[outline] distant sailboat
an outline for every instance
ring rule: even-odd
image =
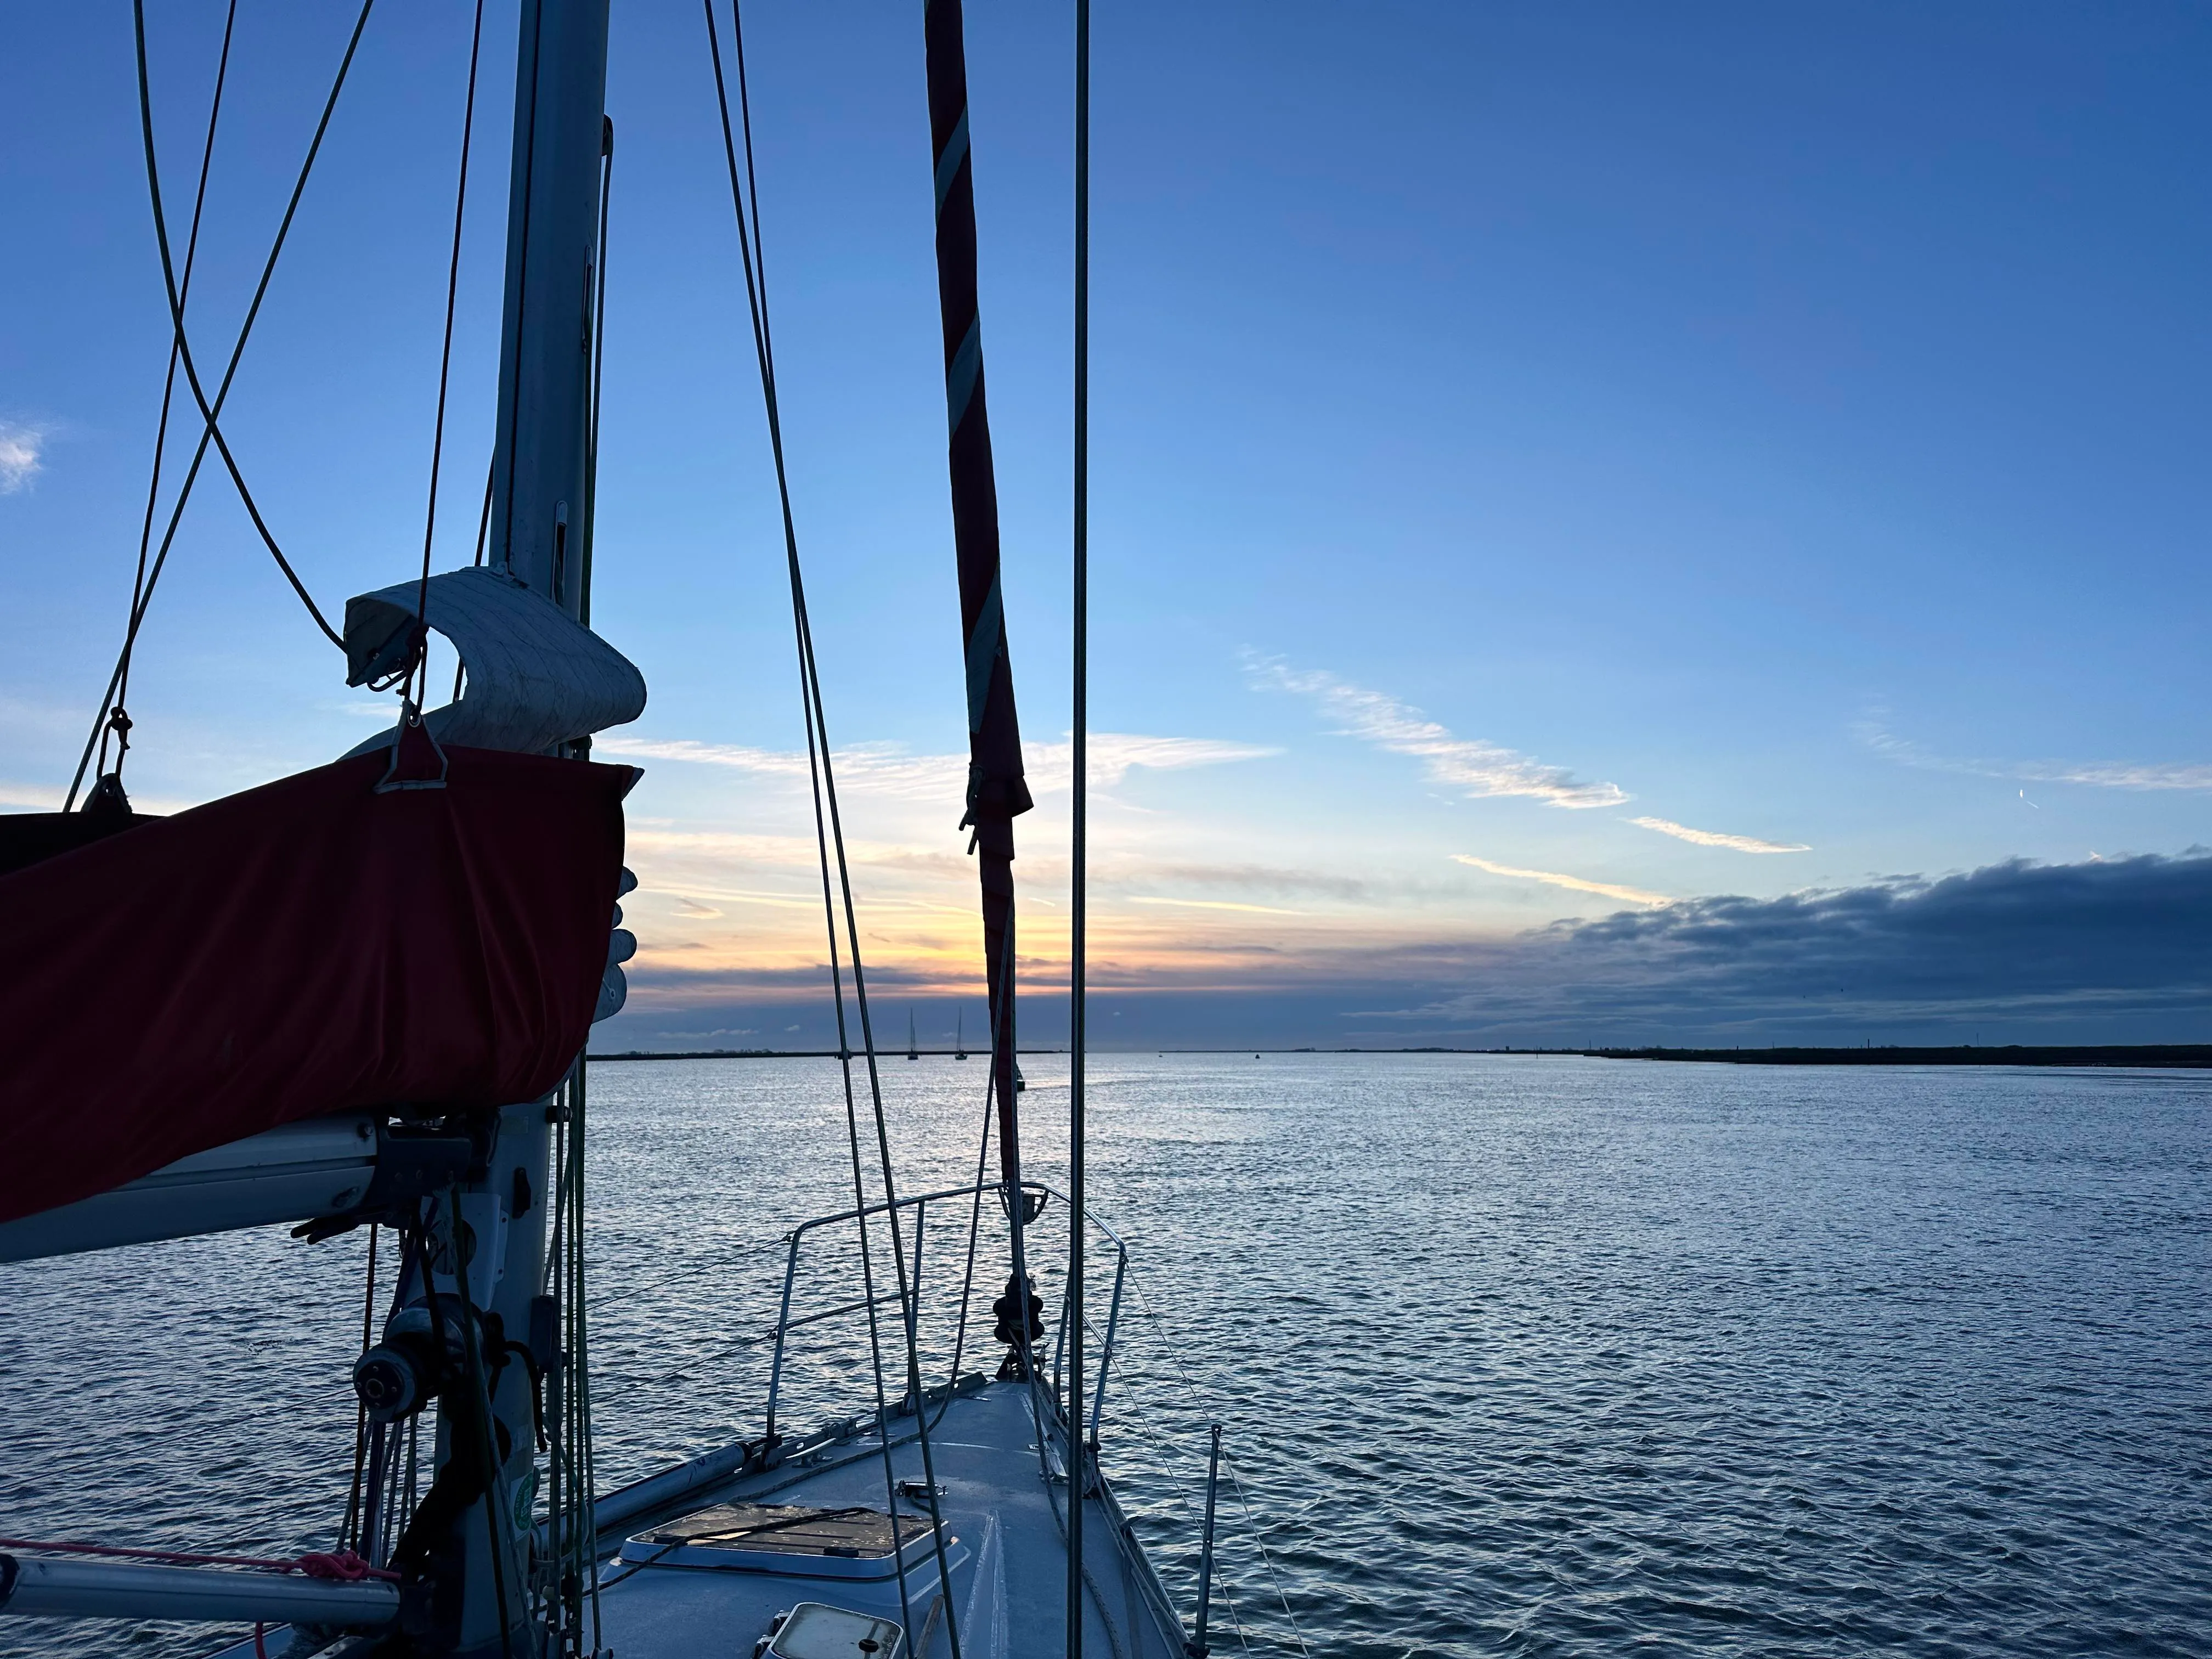
[[[1026,1091],[1026,1081],[1020,1069],[1017,1060],[1012,1067],[1014,1085],[1017,1092]]]
[[[955,1060],[964,1060],[969,1057],[964,1047],[964,1014],[960,1011],[956,1012],[956,1051],[954,1055]]]
[[[914,1014],[910,1008],[909,1014],[909,1044],[906,1057],[908,1061],[918,1060],[919,1055],[915,1035]]]

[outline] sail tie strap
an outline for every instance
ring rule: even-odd
[[[309,1553],[290,1559],[248,1557],[108,1546],[78,1540],[36,1540],[0,1537],[0,1548],[147,1560],[172,1565],[218,1565],[243,1567],[283,1573],[299,1573],[310,1577],[337,1582],[399,1581],[398,1573],[374,1566],[349,1550],[325,1553]]]

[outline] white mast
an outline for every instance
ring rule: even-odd
[[[526,0],[521,10],[490,548],[492,562],[579,617],[582,612],[589,525],[589,438],[599,179],[608,136],[604,110],[609,0]]]
[[[592,489],[590,436],[601,168],[611,139],[604,112],[609,0],[523,0],[520,15],[489,562],[577,618],[586,613]],[[494,1491],[454,1519],[442,1559],[458,1567],[458,1659],[531,1652],[527,1540],[536,1476],[532,1389],[523,1365],[502,1366],[491,1402],[509,1449]],[[543,1273],[551,1189],[547,1101],[505,1108],[485,1179],[461,1193],[461,1218],[476,1237],[480,1261],[489,1242],[501,1262],[495,1277],[475,1266],[467,1273],[472,1302],[495,1316],[506,1340],[527,1341]],[[453,1406],[441,1399],[438,1449],[441,1472],[455,1452]]]

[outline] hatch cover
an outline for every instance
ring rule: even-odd
[[[893,1516],[866,1506],[823,1507],[769,1505],[738,1502],[705,1508],[625,1540],[620,1557],[629,1563],[770,1571],[782,1574],[858,1578],[889,1577],[895,1574]],[[897,1516],[896,1550],[909,1569],[933,1547],[934,1526],[927,1516]]]
[[[894,1620],[809,1601],[793,1607],[762,1643],[757,1659],[899,1659],[903,1650],[903,1631]]]

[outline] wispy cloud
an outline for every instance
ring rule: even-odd
[[[1627,820],[1633,824],[1697,845],[1723,848],[1747,853],[1765,854],[1799,853],[1812,850],[1808,844],[1774,842],[1748,836],[1694,829],[1660,817],[1641,815]]]
[[[1128,902],[1141,905],[1166,906],[1199,909],[1297,916],[1309,914],[1300,910],[1237,902],[1181,899],[1164,896],[1131,896]]]
[[[1149,856],[1111,854],[1091,858],[1091,875],[1094,887],[1191,886],[1218,890],[1227,890],[1345,904],[1375,904],[1390,896],[1428,897],[1419,884],[1399,879],[1386,884],[1340,872],[1250,863],[1212,863],[1158,860]]]
[[[892,744],[863,744],[834,751],[834,763],[840,786],[907,798],[960,802],[965,793],[968,759],[958,754],[914,755]],[[1089,738],[1089,769],[1092,786],[1109,788],[1121,784],[1133,769],[1176,770],[1269,757],[1280,752],[1278,749],[1224,740],[1095,732]],[[803,780],[809,770],[805,753],[690,740],[611,736],[595,740],[597,753],[720,766],[762,775]],[[1024,744],[1028,775],[1033,790],[1042,793],[1068,789],[1073,781],[1073,742],[1064,741]]]
[[[41,455],[47,432],[42,426],[11,422],[0,422],[0,495],[15,494],[27,486],[42,470]]]
[[[1340,730],[1390,752],[1421,759],[1429,779],[1472,798],[1523,797],[1571,809],[1612,806],[1626,803],[1631,797],[1615,784],[1580,781],[1565,769],[1547,765],[1513,750],[1485,740],[1461,738],[1415,708],[1387,694],[1347,683],[1323,671],[1295,671],[1277,659],[1248,659],[1248,672],[1255,685],[1311,696],[1340,726]]]
[[[1109,788],[1121,783],[1131,769],[1177,770],[1273,757],[1281,753],[1280,749],[1224,740],[1093,732],[1088,740],[1088,768],[1092,785]],[[1034,787],[1052,789],[1071,787],[1073,775],[1072,742],[1025,744],[1028,769]]]
[[[1595,882],[1571,875],[1507,866],[1470,854],[1456,854],[1451,855],[1455,861],[1501,877],[1528,880],[1577,891],[1586,892],[1633,904],[1656,907],[1668,906],[1677,902],[1671,897],[1620,884]]]
[[[1917,743],[1892,734],[1877,720],[1862,721],[1856,729],[1862,741],[1876,752],[1905,766],[2022,782],[2057,783],[2141,791],[2212,791],[2212,763],[2191,763],[2092,762],[2048,760],[2020,762],[1943,757]]]
[[[744,745],[709,744],[690,739],[650,739],[623,735],[603,735],[594,739],[595,753],[722,766],[741,770],[781,775],[805,775],[806,763],[805,753],[769,750]],[[848,753],[840,753],[840,761],[853,758]]]

